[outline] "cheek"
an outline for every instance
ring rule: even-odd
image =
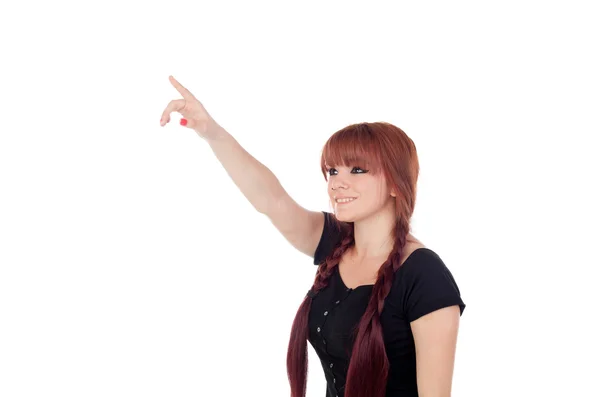
[[[379,203],[381,203],[385,202],[387,198],[385,185],[381,184],[377,184],[376,186],[373,186],[371,191],[373,192],[372,195],[373,200],[375,200]]]

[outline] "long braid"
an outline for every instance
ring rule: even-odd
[[[391,290],[395,272],[399,269],[403,250],[406,243],[406,239],[409,229],[408,221],[401,217],[396,221],[394,246],[386,261],[379,269],[377,280],[375,284],[366,310],[360,321],[352,351],[349,369],[347,374],[346,393],[347,397],[385,397],[389,368],[389,362],[387,357],[380,318],[384,305],[385,300]]]
[[[354,246],[355,240],[354,241],[353,225],[349,225],[344,231],[341,240],[334,249],[331,255],[328,256],[323,263],[319,266],[312,289],[314,295],[327,286],[336,266],[338,265],[344,253],[350,248]]]
[[[353,225],[345,225],[336,221],[336,225],[342,228],[342,238],[336,245],[331,254],[319,265],[313,286],[303,301],[299,308],[293,323],[287,358],[288,377],[292,385],[291,394],[292,397],[304,397],[306,393],[306,384],[308,368],[308,350],[307,341],[309,336],[308,319],[313,296],[328,285],[331,275],[345,252],[354,245],[354,238]],[[292,379],[298,379],[296,383],[291,382]]]

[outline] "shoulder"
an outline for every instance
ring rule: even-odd
[[[439,308],[456,304],[460,306],[461,315],[465,306],[462,300],[458,286],[450,270],[439,255],[432,249],[422,247],[415,249],[408,258],[397,271],[394,283],[394,300],[401,305],[410,321]]]
[[[442,283],[452,285],[457,287],[453,276],[449,268],[437,252],[432,249],[425,247],[419,247],[414,249],[400,267],[397,273],[401,286],[410,288],[412,286],[424,284],[430,285],[433,287]]]
[[[405,259],[398,271],[405,273],[413,274],[425,272],[429,270],[441,270],[448,269],[441,257],[432,249],[422,245],[418,245],[409,250],[404,254]]]

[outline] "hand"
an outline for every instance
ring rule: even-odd
[[[169,76],[170,82],[178,91],[182,95],[183,99],[172,100],[164,110],[159,124],[163,126],[170,121],[170,114],[175,111],[181,114],[184,118],[180,123],[186,127],[193,129],[199,136],[207,140],[215,138],[221,133],[221,128],[209,114],[201,103],[193,96],[191,92],[181,85],[173,76]]]

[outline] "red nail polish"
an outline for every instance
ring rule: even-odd
[[[187,120],[185,119],[181,119],[180,122],[181,125],[186,126],[187,124]]]

